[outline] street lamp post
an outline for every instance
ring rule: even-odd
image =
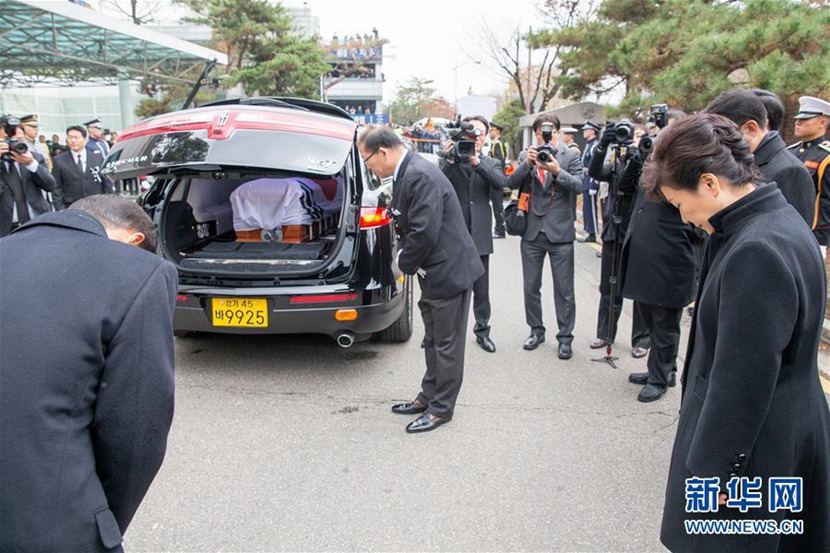
[[[465,66],[472,65],[477,65],[481,64],[481,61],[475,60],[457,64],[453,66],[454,76],[454,105],[457,115],[458,111],[458,104],[457,106],[458,98],[458,94],[457,90],[458,84],[458,69]]]

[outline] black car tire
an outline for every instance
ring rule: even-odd
[[[378,333],[381,340],[388,342],[407,342],[413,333],[413,298],[414,296],[411,276],[407,276],[405,281],[404,294],[404,308],[398,320],[388,327]]]

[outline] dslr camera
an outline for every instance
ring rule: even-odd
[[[614,136],[614,143],[622,145],[627,145],[633,142],[634,132],[633,124],[628,119],[624,119],[612,125]]]
[[[0,120],[7,136],[4,141],[9,145],[9,152],[4,153],[2,156],[2,161],[13,162],[14,160],[11,155],[11,151],[20,154],[26,154],[28,151],[28,145],[14,138],[18,127],[22,124],[18,118],[10,116],[3,116]]]
[[[547,163],[551,161],[555,154],[555,147],[550,144],[554,130],[554,124],[551,122],[542,122],[540,128],[544,144],[536,147],[537,153],[537,160],[543,163]]]
[[[443,158],[452,163],[463,161],[467,161],[475,155],[475,151],[476,141],[479,133],[477,128],[473,124],[469,122],[462,121],[461,115],[458,115],[455,121],[446,125],[445,130],[446,134],[454,143],[452,149],[448,151],[442,150],[438,152],[438,156]]]

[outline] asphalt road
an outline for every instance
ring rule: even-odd
[[[522,303],[519,239],[498,240],[491,262],[492,336],[499,350],[493,355],[480,350],[469,333],[465,379],[453,421],[429,434],[407,435],[403,427],[413,418],[390,413],[391,403],[414,398],[423,373],[422,326],[417,315],[415,336],[406,344],[360,343],[345,351],[325,336],[251,337],[208,335],[177,339],[177,405],[166,461],[126,535],[127,551],[665,551],[658,539],[665,482],[679,406],[679,386],[655,404],[637,403],[638,387],[626,382],[628,372],[645,369],[645,359],[633,360],[628,340],[618,339],[619,370],[591,360],[601,354],[587,347],[595,329],[599,261],[592,246],[576,243],[577,320],[573,360],[557,359],[551,279],[546,273],[543,300],[549,340],[534,352],[520,348],[527,334]],[[630,336],[630,304],[626,301],[619,338]],[[690,319],[685,314],[683,344]]]

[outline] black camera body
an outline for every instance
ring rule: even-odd
[[[3,116],[0,121],[7,136],[4,141],[9,145],[9,152],[2,154],[2,161],[12,162],[14,161],[11,155],[11,151],[20,154],[25,154],[28,152],[28,148],[27,144],[18,140],[14,137],[21,123],[18,118],[11,116]]]
[[[443,158],[450,162],[455,163],[461,161],[467,161],[475,155],[476,145],[476,141],[479,134],[478,130],[472,123],[468,122],[462,121],[459,114],[455,121],[446,125],[445,130],[449,139],[454,142],[453,148],[448,151],[442,150],[438,152],[438,156]]]
[[[634,132],[634,126],[628,119],[624,119],[613,125],[614,133],[614,142],[621,145],[626,145],[633,142]]]
[[[543,163],[548,163],[555,157],[556,148],[551,143],[554,127],[552,122],[545,122],[540,125],[540,128],[544,144],[536,147],[537,154],[536,159]]]

